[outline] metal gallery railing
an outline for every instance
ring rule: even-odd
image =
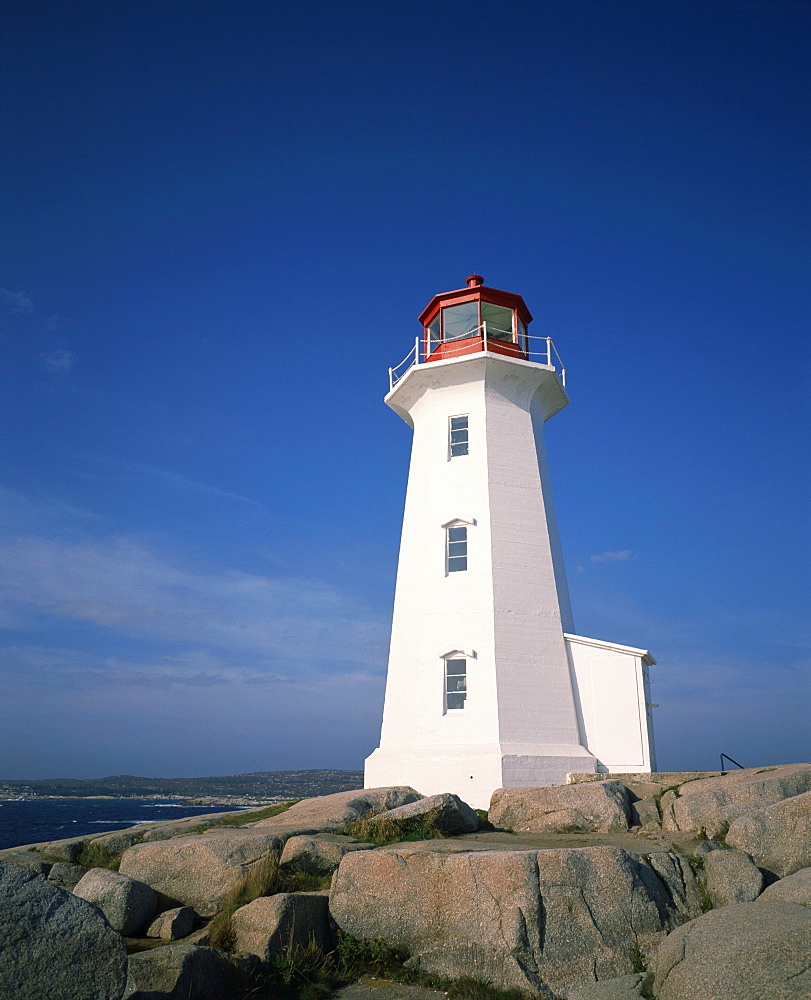
[[[470,356],[477,353],[496,353],[500,356],[514,357],[552,367],[564,388],[566,384],[566,371],[551,337],[543,337],[522,333],[516,338],[512,332],[500,330],[491,326],[488,331],[487,322],[451,340],[439,341],[429,341],[424,334],[415,338],[414,346],[399,364],[389,369],[390,390],[412,367],[427,362],[441,347],[441,361],[460,356]],[[509,352],[499,351],[492,346],[496,343],[513,345],[514,349]],[[472,349],[471,341],[478,337],[481,346],[479,350]]]

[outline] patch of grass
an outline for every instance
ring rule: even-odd
[[[183,831],[183,835],[198,834],[213,828],[224,827],[237,827],[252,823],[279,815],[301,800],[298,799],[254,810],[247,811],[217,819],[193,827]]]
[[[479,819],[479,830],[484,832],[495,831],[496,827],[489,821],[487,810],[476,809],[475,811]]]
[[[630,947],[629,951],[632,964],[632,971],[636,973],[642,973],[647,971],[647,967],[644,956],[637,941],[634,941]]]
[[[648,973],[640,984],[640,991],[644,1000],[656,1000],[653,990],[653,986],[655,979],[654,973]]]
[[[331,876],[315,876],[286,870],[280,864],[280,852],[273,852],[265,857],[248,871],[241,881],[230,890],[220,910],[207,926],[210,945],[229,951],[234,947],[234,934],[231,924],[231,918],[236,910],[260,897],[273,895],[284,892],[304,892],[328,888],[331,881]]]
[[[701,912],[704,913],[708,912],[714,908],[714,905],[709,894],[705,889],[701,889],[700,902]]]
[[[466,976],[456,980],[450,980],[428,974],[418,969],[403,967],[407,956],[382,940],[359,940],[339,931],[337,948],[324,954],[312,943],[305,948],[290,945],[270,963],[252,975],[250,985],[241,996],[241,1000],[319,1000],[334,990],[369,975],[444,991],[451,1000],[529,1000],[530,994],[517,989],[501,990],[488,983]]]
[[[730,821],[723,821],[716,832],[714,839],[720,843],[726,845],[726,836],[729,831],[730,825]]]
[[[340,832],[361,841],[381,846],[394,843],[433,839],[445,839],[448,835],[439,824],[439,814],[437,810],[431,810],[423,815],[395,820],[388,817],[371,815],[360,819],[350,824]]]
[[[77,863],[88,868],[104,868],[118,872],[123,852],[113,852],[105,844],[94,841],[89,841],[84,844],[76,860]]]

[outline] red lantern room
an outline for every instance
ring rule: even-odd
[[[424,328],[423,355],[426,362],[441,360],[487,351],[528,360],[529,354],[527,327],[533,318],[520,295],[484,286],[482,276],[474,274],[465,279],[467,287],[435,296],[418,319]]]

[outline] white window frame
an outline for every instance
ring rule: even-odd
[[[451,460],[469,455],[469,446],[470,442],[469,431],[469,414],[457,414],[451,415],[448,419],[448,459]],[[453,434],[463,430],[465,433],[465,440],[454,442],[453,438]],[[465,420],[464,426],[459,428],[453,428],[453,422],[454,421]],[[466,450],[454,454],[454,446],[458,446],[464,444]]]
[[[442,658],[443,668],[443,713],[464,711],[468,695],[467,680],[468,673],[467,668],[468,658],[460,651],[448,654]],[[449,690],[449,682],[453,678],[459,678],[462,677],[461,689],[458,681],[452,681],[452,685],[456,690]],[[461,704],[450,705],[451,698],[454,702],[461,700]],[[452,665],[455,669],[452,674],[450,670]]]

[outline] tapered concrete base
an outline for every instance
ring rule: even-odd
[[[377,749],[365,760],[365,788],[395,785],[409,785],[425,795],[451,791],[474,808],[488,810],[493,790],[502,787],[539,787],[565,784],[569,772],[596,772],[598,761],[584,747],[576,745],[546,745],[534,747],[495,744],[491,746],[437,746],[414,749]]]

